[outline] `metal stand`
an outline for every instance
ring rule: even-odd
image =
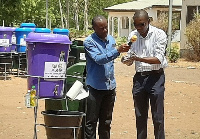
[[[41,78],[45,78],[44,77],[38,76],[25,75],[26,77],[30,77],[37,78],[38,80],[38,89],[37,87],[38,92],[36,98],[36,106],[34,108],[34,134],[33,139],[37,139],[37,126],[39,125],[47,128],[60,129],[73,129],[74,134],[72,135],[74,135],[74,139],[76,139],[76,129],[78,129],[82,127],[83,126],[71,127],[51,127],[47,126],[44,124],[39,124],[37,123],[38,107],[40,96],[39,98],[40,90],[39,92],[40,88],[40,82]],[[60,99],[63,100],[61,99],[66,99],[66,97],[62,98],[58,98]],[[53,99],[51,98],[42,98],[45,99]],[[58,78],[61,79],[67,79],[65,78]],[[81,77],[77,77],[76,75],[76,78],[80,78]],[[70,76],[70,77],[74,77],[75,76]],[[57,98],[56,100],[58,100]]]
[[[20,74],[20,73],[27,74],[27,69],[26,64],[27,66],[27,62],[26,59],[27,61],[26,57],[26,53],[18,53],[18,63],[17,76],[21,75]]]
[[[4,66],[0,68],[3,68],[4,71],[2,72],[4,77],[4,80],[7,80],[7,76],[8,78],[7,73],[8,68],[10,71],[9,71],[12,75],[13,63],[13,52],[0,52],[0,65],[2,65]]]
[[[36,99],[36,106],[34,108],[34,123],[35,121],[34,128],[34,138],[32,139],[37,139],[37,124],[38,126],[37,121],[37,116],[38,108],[38,104],[39,100],[38,102],[39,97],[39,93],[40,91],[39,92],[40,86],[40,81],[41,77],[38,76],[37,79],[38,77],[38,93]]]
[[[43,124],[36,124],[39,125],[43,126],[47,128],[58,129],[73,129],[73,137],[74,135],[73,139],[76,139],[76,129],[79,129],[83,126],[73,127],[50,127]],[[33,138],[36,139],[38,138]]]
[[[0,65],[4,65],[4,80],[7,80],[7,65],[11,65],[11,63],[0,63]]]

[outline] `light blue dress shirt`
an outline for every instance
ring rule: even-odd
[[[96,33],[93,33],[85,39],[84,44],[86,59],[86,69],[87,73],[86,78],[86,85],[89,85],[94,88],[98,90],[111,90],[115,88],[116,88],[116,82],[114,76],[114,59],[118,57],[121,54],[117,51],[116,47],[115,40],[112,36],[108,35],[106,39],[106,41],[104,41],[98,37]]]

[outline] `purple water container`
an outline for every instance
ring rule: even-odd
[[[0,52],[11,52],[11,41],[13,30],[12,28],[8,27],[0,27]]]
[[[27,80],[28,82],[28,89],[30,89],[33,85],[36,86],[37,95],[41,98],[63,98],[64,96],[64,83],[66,75],[66,68],[68,57],[69,50],[69,46],[71,43],[68,36],[64,35],[55,34],[47,33],[36,33],[32,32],[30,33],[29,33],[26,39],[27,45],[27,67],[28,75],[30,75]]]

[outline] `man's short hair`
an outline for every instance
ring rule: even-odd
[[[104,16],[100,15],[96,16],[92,19],[92,26],[94,26],[97,21],[100,21],[104,19],[106,20],[106,18]]]
[[[149,17],[148,13],[144,10],[137,10],[134,15],[133,18],[134,19],[141,17],[146,17],[144,18],[149,19]]]

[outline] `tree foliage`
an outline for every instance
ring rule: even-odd
[[[0,0],[0,27],[2,24],[4,20],[5,26],[18,26],[22,23],[26,22],[30,22],[35,23],[37,27],[45,27],[46,25],[46,0]],[[84,5],[85,0],[59,0],[61,1],[62,9],[62,14],[64,22],[64,27],[68,26],[67,25],[67,15],[69,15],[69,28],[77,28],[76,21],[78,21],[78,26],[80,27],[80,31],[84,29]],[[133,0],[111,0],[113,1],[107,0],[88,0],[88,20],[89,24],[91,24],[91,20],[94,16],[99,15],[103,15],[107,17],[108,13],[103,10],[104,8],[112,6],[116,4],[132,1]],[[48,14],[49,24],[51,24],[51,28],[60,27],[62,27],[61,17],[59,4],[58,0],[48,0]],[[69,2],[69,12],[68,14],[67,2]],[[79,18],[75,21],[75,17]]]
[[[185,34],[187,38],[187,42],[189,46],[189,50],[193,51],[191,52],[193,53],[188,54],[188,57],[186,57],[192,60],[199,61],[200,61],[200,25],[199,27],[200,21],[200,15],[198,14],[196,15],[195,15],[193,20],[187,25]]]

